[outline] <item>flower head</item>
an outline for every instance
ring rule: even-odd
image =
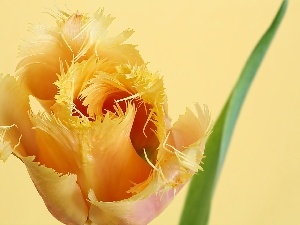
[[[112,17],[104,16],[103,11],[98,11],[91,17],[77,13],[70,15],[62,11],[57,14],[57,27],[38,26],[34,28],[36,35],[34,40],[21,49],[22,59],[17,67],[16,76],[2,76],[0,83],[0,103],[3,107],[0,114],[0,159],[4,160],[12,153],[21,159],[26,166],[35,185],[49,210],[57,219],[66,224],[147,224],[163,210],[187,181],[200,169],[199,164],[203,156],[205,143],[210,129],[210,118],[207,108],[202,109],[196,103],[197,117],[188,109],[172,127],[167,113],[167,103],[161,76],[148,70],[135,46],[122,43],[133,33],[129,29],[112,38],[108,36],[107,28],[112,21]]]

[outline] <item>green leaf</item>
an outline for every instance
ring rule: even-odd
[[[285,13],[287,6],[287,0],[284,0],[277,14],[272,23],[260,40],[252,52],[245,65],[240,75],[239,79],[231,93],[216,122],[213,129],[213,132],[210,136],[205,149],[206,155],[204,162],[204,166],[205,172],[201,172],[194,176],[191,182],[183,211],[181,216],[180,225],[207,225],[209,218],[211,204],[214,191],[227,151],[230,141],[240,110],[252,81],[262,61],[273,38]]]

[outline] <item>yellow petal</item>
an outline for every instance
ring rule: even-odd
[[[106,112],[115,112],[116,102],[125,112],[126,106],[126,102],[131,102],[135,105],[137,110],[131,133],[131,141],[136,151],[142,157],[144,157],[144,149],[146,149],[148,156],[155,161],[158,146],[165,136],[165,129],[163,105],[165,101],[165,97],[162,79],[160,77],[157,73],[152,73],[147,69],[145,65],[139,66],[132,66],[128,64],[125,64],[117,67],[117,73],[110,74],[98,71],[92,79],[86,84],[86,88],[81,91],[80,96],[83,101],[82,103],[86,108],[88,115],[92,118],[96,116],[104,116]]]
[[[46,167],[38,163],[33,161],[35,157],[21,157],[21,159],[26,166],[31,178],[33,181],[39,193],[43,199],[48,209],[52,214],[55,217],[62,222],[66,224],[83,224],[87,220],[88,214],[88,208],[86,205],[80,189],[77,183],[76,184],[77,178],[75,174],[69,174],[63,175],[56,172],[52,169]]]
[[[88,60],[84,60],[79,63],[73,63],[68,69],[66,73],[61,68],[61,72],[58,76],[58,78],[54,83],[57,87],[58,91],[55,96],[56,102],[60,104],[64,104],[68,105],[69,109],[72,111],[74,103],[78,108],[80,105],[76,105],[76,101],[80,101],[79,96],[81,91],[88,85],[89,85],[90,81],[96,74],[101,72],[110,73],[115,70],[111,63],[106,60],[101,60],[94,55],[92,55]],[[81,112],[85,115],[86,113]]]

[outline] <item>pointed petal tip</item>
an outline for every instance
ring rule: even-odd
[[[13,146],[11,146],[11,142],[6,140],[5,136],[7,131],[11,128],[17,125],[12,125],[10,126],[0,126],[0,161],[1,159],[4,163],[6,161],[15,148],[16,148],[19,143],[17,145]]]
[[[179,116],[178,120],[174,124],[170,131],[170,144],[180,151],[182,151],[202,139],[210,134],[212,127],[211,122],[210,111],[209,113],[208,108],[205,104],[202,110],[201,106],[196,102],[195,105],[197,116],[193,113],[191,109],[187,108],[185,114]]]

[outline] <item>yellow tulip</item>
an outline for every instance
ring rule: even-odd
[[[161,76],[148,70],[135,46],[122,43],[132,34],[132,30],[127,30],[114,37],[109,37],[107,29],[113,18],[98,11],[91,17],[77,13],[70,15],[61,11],[56,14],[57,27],[36,26],[32,28],[35,34],[34,38],[22,47],[20,52],[22,59],[18,65],[15,76],[8,75],[0,77],[0,159],[5,160],[12,153],[24,163],[39,193],[52,215],[65,224],[134,224],[138,225],[147,224],[162,212],[186,182],[201,168],[199,165],[203,157],[206,139],[210,131],[210,117],[207,108],[202,109],[196,104],[197,117],[188,109],[172,126],[167,111],[167,103]]]

